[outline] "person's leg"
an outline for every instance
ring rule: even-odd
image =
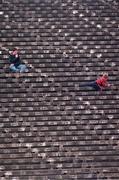
[[[11,64],[10,67],[9,67],[11,72],[19,72],[19,68],[18,70],[14,65],[15,64]]]
[[[28,72],[28,69],[25,64],[20,64],[18,67],[18,68],[21,73],[24,72]]]
[[[101,89],[97,83],[95,82],[93,82],[92,85],[93,89],[97,91],[100,91]]]
[[[88,87],[86,86],[91,87],[93,88],[93,89],[97,91],[101,89],[100,88],[95,81],[91,82],[90,82],[80,85],[80,87]]]
[[[80,87],[86,87],[87,86],[92,87],[94,82],[86,82],[88,83],[80,84]]]

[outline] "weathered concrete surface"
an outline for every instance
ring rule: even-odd
[[[119,5],[118,1],[110,0],[2,0],[0,3],[0,41],[5,46],[9,48],[16,46],[20,47],[21,51],[21,58],[33,66],[29,73],[24,75],[17,79],[8,72],[6,65],[8,64],[6,52],[0,50],[0,135],[0,180],[98,180],[111,180],[115,179],[119,180],[119,90],[118,92],[119,79]],[[103,72],[108,72],[110,76],[110,82],[116,86],[101,93],[85,89],[79,87],[79,83],[94,79]]]

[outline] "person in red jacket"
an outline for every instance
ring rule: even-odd
[[[95,81],[87,83],[80,85],[80,87],[84,87],[88,86],[93,88],[94,90],[99,91],[105,89],[106,87],[110,87],[110,84],[108,82],[108,75],[109,74],[105,73],[100,77],[95,80]]]

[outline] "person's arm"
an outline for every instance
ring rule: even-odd
[[[11,51],[10,50],[8,51],[9,55],[11,55]]]
[[[103,79],[101,84],[102,85],[98,84],[100,87],[101,92],[102,91],[107,87],[109,87],[109,83],[107,81],[103,81]]]
[[[109,87],[113,85],[111,84],[107,81],[105,84],[105,87]]]
[[[17,53],[15,56],[17,59],[19,57]]]
[[[108,83],[108,87],[111,87],[115,85],[112,84]]]
[[[9,52],[9,49],[1,45],[0,46],[1,49],[6,51]]]
[[[13,64],[16,62],[16,57],[14,56],[10,53],[9,56],[9,62]]]
[[[112,84],[111,84],[108,82],[106,82],[104,86],[100,87],[102,88],[102,90],[106,88],[110,88],[114,85]]]
[[[108,81],[108,79],[103,78],[101,79],[102,83],[101,81],[101,86],[104,88],[111,86],[110,85]]]
[[[102,86],[106,87],[109,87],[109,83],[107,82],[104,82],[106,83]]]

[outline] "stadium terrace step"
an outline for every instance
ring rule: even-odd
[[[118,30],[119,4],[117,0],[69,0],[65,1],[57,0],[2,0],[0,3],[0,45],[10,49],[14,47],[19,47],[21,59],[29,68],[29,73],[14,74],[9,71],[8,54],[5,50],[0,49],[0,140],[0,180],[104,180],[119,180],[119,80],[118,76],[119,68],[119,61],[118,57],[119,51],[119,32]],[[91,89],[80,87],[80,84],[94,80],[105,71],[109,74],[109,83],[115,85],[101,92],[92,91]]]

